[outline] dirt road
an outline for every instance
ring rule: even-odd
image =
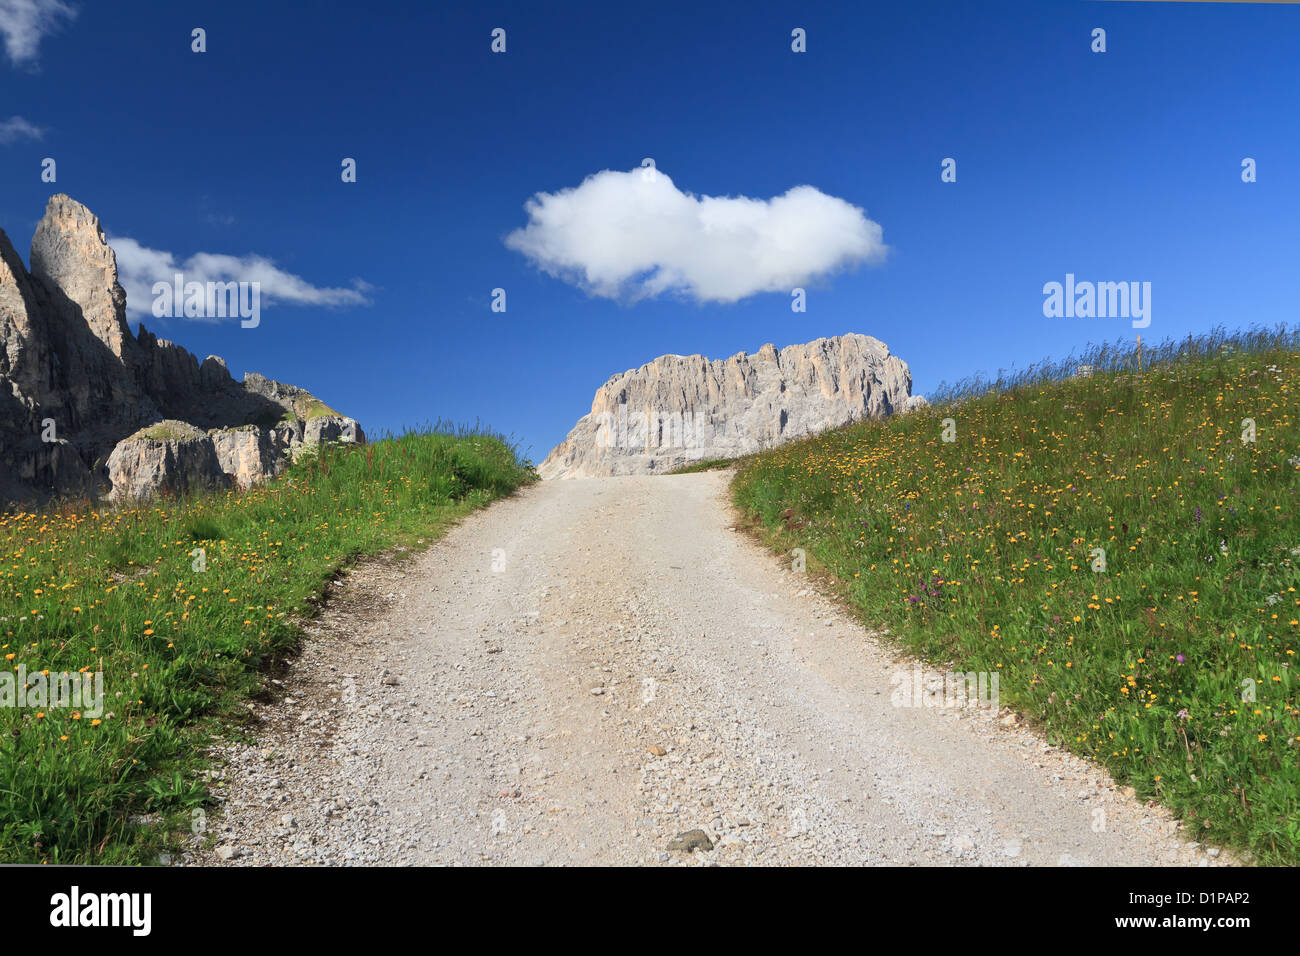
[[[724,472],[686,476],[543,482],[468,518],[427,551],[406,559],[367,563],[341,581],[302,656],[283,680],[284,699],[256,708],[265,722],[256,747],[230,747],[219,784],[226,806],[211,822],[217,853],[197,846],[188,863],[599,864],[1223,864],[1228,856],[1192,844],[1163,811],[1130,800],[1102,773],[986,708],[894,707],[891,676],[914,666],[810,589],[805,576],[734,529]],[[669,850],[674,837],[703,829],[713,849]]]

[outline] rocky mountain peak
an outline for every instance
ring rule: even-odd
[[[338,414],[304,391],[254,374],[236,383],[220,358],[211,355],[202,362],[183,348],[140,327],[133,337],[126,318],[126,295],[119,281],[116,259],[99,220],[86,206],[61,193],[52,197],[32,239],[29,272],[5,234],[0,230],[0,506],[61,495],[106,495],[115,499],[144,497],[161,487],[187,491],[203,486],[246,486],[278,473],[302,450],[321,441],[364,442],[364,433],[355,421]]]
[[[925,400],[911,394],[911,369],[880,340],[861,334],[848,334],[779,349],[766,343],[753,356],[743,351],[724,360],[700,356],[663,355],[640,367],[613,376],[597,390],[590,410],[538,468],[543,479],[662,473],[705,459],[736,457],[868,417],[882,417],[912,408]]]
[[[55,194],[50,200],[32,241],[30,260],[32,274],[45,288],[51,299],[51,304],[65,322],[85,322],[93,334],[119,359],[123,359],[132,337],[126,319],[126,294],[119,281],[115,254],[108,242],[99,219],[86,207],[65,194]]]

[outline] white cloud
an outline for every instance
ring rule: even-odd
[[[275,303],[322,306],[369,305],[366,293],[373,288],[362,280],[355,281],[352,288],[319,288],[297,276],[277,268],[272,261],[257,255],[239,257],[221,254],[197,253],[178,264],[173,253],[149,248],[130,238],[111,238],[109,242],[116,255],[120,281],[127,294],[127,311],[133,318],[152,315],[154,283],[161,282],[172,284],[177,273],[183,274],[183,282],[260,282],[260,300],[263,305]]]
[[[7,55],[14,65],[33,65],[37,62],[39,45],[43,37],[54,32],[58,27],[62,18],[73,19],[77,12],[64,0],[0,0],[0,32],[3,36]]]
[[[665,292],[679,292],[704,302],[733,302],[760,292],[786,292],[836,271],[883,258],[886,250],[880,225],[868,219],[862,209],[804,184],[771,199],[696,196],[679,190],[662,171],[639,169],[627,172],[605,170],[587,177],[578,187],[537,194],[524,205],[530,222],[507,236],[505,242],[551,275],[571,282],[594,295],[613,299],[653,297]]]
[[[7,120],[0,120],[0,144],[8,144],[24,139],[41,140],[44,135],[44,130],[36,126],[20,116],[16,115]]]

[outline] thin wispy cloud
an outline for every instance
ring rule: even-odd
[[[791,290],[838,271],[884,258],[883,227],[867,218],[863,209],[804,184],[770,199],[699,196],[680,190],[663,171],[639,169],[627,172],[605,170],[587,177],[579,186],[552,193],[539,192],[525,204],[529,224],[509,234],[504,242],[549,274],[574,284],[593,295],[614,299],[639,299],[667,293],[680,293],[701,302],[734,302],[758,293]]]
[[[158,281],[172,285],[178,272],[185,282],[259,282],[262,305],[285,304],[332,307],[370,304],[366,294],[372,287],[357,279],[351,288],[329,288],[316,286],[304,279],[280,269],[269,259],[255,254],[241,257],[221,254],[197,253],[178,263],[176,256],[170,252],[149,248],[130,238],[111,238],[109,242],[116,255],[120,281],[127,294],[127,311],[130,316],[140,318],[152,315],[153,287]]]
[[[16,115],[7,120],[0,120],[0,145],[5,145],[25,140],[39,140],[43,138],[45,131],[20,116]]]
[[[42,39],[76,16],[76,9],[64,0],[0,0],[0,35],[3,35],[5,50],[10,61],[17,66],[34,67],[38,61],[39,47]]]

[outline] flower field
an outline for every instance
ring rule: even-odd
[[[1147,351],[1110,347],[990,385],[972,382],[949,392],[928,409],[882,422],[864,422],[742,460],[733,488],[737,503],[760,523],[776,548],[805,548],[810,566],[831,573],[860,617],[929,661],[999,673],[1001,699],[1041,726],[1051,740],[1098,761],[1142,797],[1162,801],[1180,815],[1190,839],[1248,849],[1259,862],[1300,864],[1300,687],[1295,670],[1300,628],[1300,345],[1294,331],[1212,335]]]

